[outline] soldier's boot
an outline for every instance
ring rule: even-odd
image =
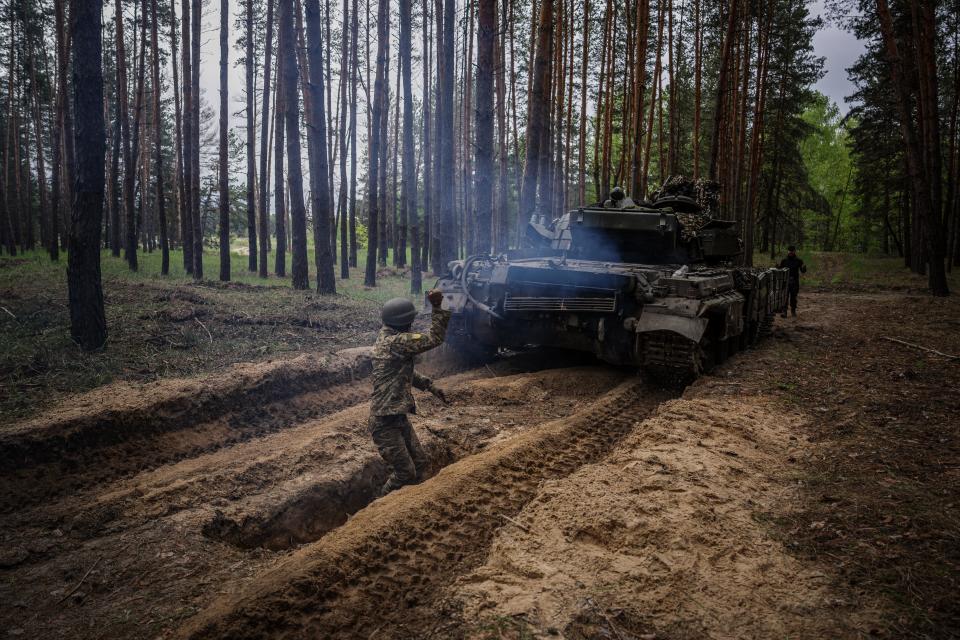
[[[797,312],[796,308],[792,308],[791,311],[792,317],[797,317]]]
[[[781,314],[782,319],[783,318],[787,318],[787,311],[785,308]]]

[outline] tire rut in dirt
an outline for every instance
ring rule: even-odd
[[[303,548],[283,564],[253,582],[242,595],[215,604],[181,631],[186,637],[205,638],[300,637],[426,637],[456,624],[457,612],[441,599],[442,587],[484,559],[495,531],[535,495],[541,481],[563,477],[605,455],[643,418],[673,394],[646,388],[636,380],[621,385],[575,415],[548,423],[448,467],[429,482],[399,491],[375,503],[318,542]]]

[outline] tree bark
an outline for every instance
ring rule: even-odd
[[[246,198],[248,241],[248,270],[256,273],[258,264],[257,233],[256,224],[257,220],[256,209],[257,200],[255,191],[257,174],[256,169],[255,146],[256,142],[255,119],[253,26],[253,0],[247,0],[245,20],[246,24],[246,58],[245,62],[246,72],[246,157],[247,165]],[[264,102],[264,112],[268,111]]]
[[[475,174],[476,220],[477,230],[475,252],[485,254],[491,253],[492,248],[493,193],[494,189],[493,171],[494,119],[494,53],[497,31],[497,0],[479,0],[478,5],[477,67],[476,78],[475,113],[476,126],[475,135],[476,170]]]
[[[536,49],[533,70],[533,85],[528,108],[529,115],[527,124],[525,161],[518,214],[522,220],[528,220],[537,211],[537,191],[539,179],[541,148],[543,141],[543,129],[550,117],[549,82],[550,84],[553,11],[553,0],[541,0]]]
[[[124,176],[123,189],[124,216],[126,225],[125,258],[132,269],[136,269],[136,226],[134,206],[134,189],[135,163],[131,147],[131,136],[129,120],[129,111],[127,69],[124,29],[124,24],[121,0],[116,0],[115,9],[116,58],[118,73],[118,85],[117,89],[119,97],[123,151]]]
[[[439,139],[443,140],[440,146],[441,170],[439,177],[440,182],[439,257],[439,262],[441,269],[457,257],[457,225],[454,207],[456,199],[454,176],[454,130],[453,121],[455,76],[454,45],[456,26],[455,19],[455,0],[444,0],[443,37],[443,76],[439,84],[442,102]]]
[[[282,65],[283,55],[282,36],[278,34],[278,69],[275,88],[276,94],[274,121],[274,201],[276,232],[276,247],[274,272],[280,277],[285,277],[286,273],[287,226],[286,221],[284,166],[285,122],[284,93],[282,85]]]
[[[338,210],[340,214],[339,230],[340,234],[340,261],[341,279],[349,279],[349,253],[347,211],[348,184],[347,167],[347,126],[348,92],[349,40],[348,20],[350,17],[348,0],[343,0],[343,16],[341,34],[341,43],[339,129],[338,138],[340,161],[339,169],[340,181],[338,196]]]
[[[331,245],[331,224],[332,216],[329,177],[329,169],[324,92],[325,88],[321,18],[319,0],[305,0],[306,24],[308,49],[307,53],[309,70],[311,97],[312,126],[315,130],[308,148],[311,172],[316,172],[315,189],[311,192],[314,234],[315,261],[317,272],[317,292],[323,294],[336,293],[336,283]]]
[[[903,62],[896,39],[891,13],[885,0],[876,0],[880,28],[892,82],[895,91],[901,131],[905,146],[904,153],[913,196],[914,212],[918,218],[923,231],[922,235],[929,262],[928,280],[932,295],[947,296],[949,292],[944,263],[945,245],[939,203],[941,175],[932,173],[939,170],[940,141],[938,127],[936,79],[924,79],[925,74],[935,69],[935,60],[926,59],[931,55],[923,40],[934,38],[932,7],[925,2],[922,8],[926,25],[924,32],[915,34],[919,50],[915,52],[920,59],[917,69],[922,86],[919,108],[921,114],[927,113],[927,121],[922,123],[927,139],[921,140],[913,120],[909,90],[902,66]],[[925,164],[923,146],[928,146],[926,153],[930,159]],[[911,0],[915,10],[919,0]]]
[[[258,202],[259,224],[258,268],[260,278],[267,278],[268,272],[269,221],[267,204],[268,196],[268,156],[270,113],[269,107],[270,103],[273,37],[273,18],[274,0],[267,0],[266,31],[262,110],[261,115],[260,162],[259,171],[259,180],[260,188]]]
[[[103,214],[105,130],[103,112],[102,38],[102,4],[93,0],[73,0],[70,29],[73,48],[73,105],[76,116],[75,148],[82,151],[77,163],[72,209],[68,264],[68,291],[71,325],[71,337],[86,351],[101,349],[107,337],[100,269],[100,232]]]
[[[376,65],[376,75],[369,147],[368,194],[368,242],[364,284],[371,287],[376,285],[376,276],[379,229],[379,178],[383,114],[385,105],[386,80],[386,57],[388,49],[387,35],[388,0],[378,0],[377,26],[378,42]]]
[[[181,215],[184,267],[187,273],[192,274],[194,267],[194,223],[193,219],[194,211],[192,185],[193,155],[192,112],[193,92],[191,62],[191,47],[189,42],[191,31],[190,0],[181,0],[181,30],[183,41],[181,61],[183,86],[183,100],[181,124],[182,132],[182,165],[181,186],[182,194]]]
[[[349,265],[355,269],[358,265],[358,253],[356,229],[357,219],[356,187],[357,181],[357,110],[358,92],[357,85],[359,70],[358,45],[359,17],[357,0],[352,0],[351,25],[351,33],[350,110],[350,150],[351,158],[350,181],[349,228],[349,241],[350,246]]]
[[[287,179],[290,201],[290,219],[292,234],[292,284],[295,289],[308,289],[309,279],[306,242],[306,214],[304,202],[301,160],[298,92],[299,74],[295,50],[296,38],[294,31],[293,0],[278,0],[280,11],[280,46],[282,85],[286,130],[287,158],[288,164]]]
[[[190,201],[193,209],[191,216],[193,224],[193,252],[194,264],[193,273],[194,279],[199,280],[203,279],[203,221],[200,209],[200,55],[200,45],[202,10],[201,0],[191,0],[192,7],[191,32],[191,57],[192,61],[191,70],[192,97],[191,106],[191,133],[193,137],[191,148],[192,157],[191,164],[191,196]]]
[[[163,157],[161,140],[162,126],[160,94],[161,90],[159,63],[160,53],[158,43],[158,21],[157,0],[151,0],[151,17],[152,27],[151,31],[152,63],[153,106],[155,161],[156,202],[159,225],[159,231],[161,250],[161,274],[166,276],[169,272],[169,245],[164,193]]]
[[[228,140],[228,125],[230,116],[228,108],[229,18],[229,0],[220,0],[220,81],[219,148],[218,180],[219,192],[219,279],[224,282],[231,281],[230,233],[230,206]],[[251,65],[248,59],[247,69],[249,74],[251,70]],[[248,160],[252,147],[248,143]],[[248,126],[252,119],[248,113]],[[248,164],[248,179],[250,176],[250,168]],[[248,42],[251,34],[247,32]],[[250,109],[249,95],[247,105]],[[248,1],[248,12],[250,6]],[[248,189],[248,199],[250,194]]]
[[[741,0],[731,0],[726,32],[723,41],[720,66],[718,78],[718,87],[715,104],[713,130],[709,171],[710,180],[717,180],[719,169],[720,140],[723,124],[724,107],[727,103],[727,96],[733,45],[736,34],[736,28]]]

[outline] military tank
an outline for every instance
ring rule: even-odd
[[[491,356],[499,349],[546,346],[590,352],[608,363],[637,367],[666,382],[691,380],[739,350],[750,345],[771,328],[774,315],[784,309],[787,301],[787,270],[739,267],[732,265],[742,251],[736,222],[714,219],[695,194],[685,195],[675,180],[647,201],[636,203],[616,188],[606,202],[572,210],[551,222],[535,215],[527,226],[523,247],[498,256],[478,255],[451,262],[436,286],[444,293],[443,307],[453,312],[447,340],[451,347],[479,359]]]

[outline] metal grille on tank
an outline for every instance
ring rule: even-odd
[[[567,311],[608,313],[616,311],[616,297],[545,297],[523,296],[506,296],[504,304],[505,310],[518,312],[527,311]]]

